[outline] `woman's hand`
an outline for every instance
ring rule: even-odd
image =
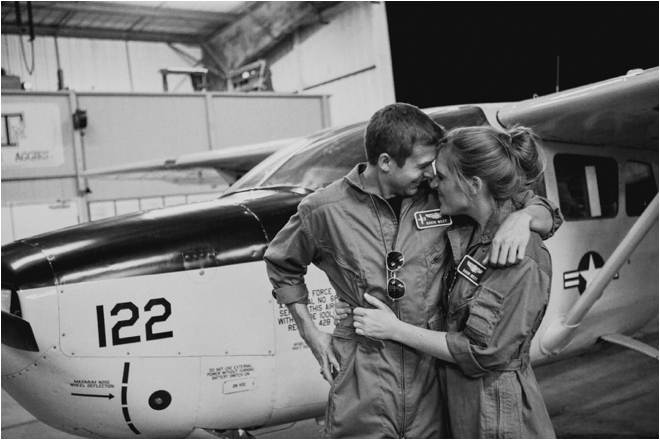
[[[364,295],[365,300],[375,307],[375,309],[356,308],[353,310],[354,320],[353,324],[358,335],[379,339],[393,339],[397,326],[401,323],[392,310],[376,298],[366,293]]]
[[[343,320],[347,318],[352,311],[350,307],[347,303],[337,300],[335,307],[334,322],[335,326],[339,326]]]
[[[530,224],[533,218],[525,210],[512,213],[508,215],[494,235],[490,252],[482,262],[484,264],[493,267],[506,267],[518,264],[523,260],[528,242],[530,238]],[[541,208],[546,212],[545,208]]]

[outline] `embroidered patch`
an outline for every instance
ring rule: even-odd
[[[448,226],[452,224],[452,220],[450,216],[442,215],[439,209],[434,210],[416,212],[414,215],[418,229],[424,229],[428,228],[444,226]]]
[[[472,257],[467,254],[461,261],[457,269],[458,273],[469,281],[475,285],[478,285],[486,270],[486,267],[484,266]]]

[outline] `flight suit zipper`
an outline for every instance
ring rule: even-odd
[[[402,406],[403,409],[402,414],[401,426],[399,434],[399,438],[405,438],[406,426],[406,397],[405,372],[406,374],[405,365],[405,352],[403,346],[400,346],[401,375]],[[414,200],[405,207],[400,213],[399,219],[389,203],[384,199],[377,195],[376,197],[380,198],[390,210],[395,226],[395,231],[396,229],[392,250],[396,249],[401,221],[403,219],[414,203]],[[399,320],[401,320],[401,312],[399,302],[396,300],[396,315]],[[387,243],[384,243],[386,250],[387,248]]]
[[[407,423],[406,416],[406,377],[405,358],[405,354],[404,347],[402,346],[400,347],[401,353],[402,388],[402,403],[403,409],[401,431],[399,437],[401,438],[405,438],[406,427]],[[400,212],[399,222],[398,220],[395,238],[395,246],[397,242],[399,230],[399,226],[412,205],[414,204],[414,200],[408,204],[404,210]],[[400,306],[397,300],[397,316],[400,320]]]

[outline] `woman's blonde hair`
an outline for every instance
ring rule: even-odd
[[[455,128],[447,133],[438,150],[443,152],[448,169],[457,176],[459,187],[468,195],[468,179],[476,176],[482,180],[496,201],[508,200],[521,191],[530,188],[541,176],[545,168],[545,157],[541,148],[540,138],[529,128],[518,126],[502,131],[490,126],[477,126]]]

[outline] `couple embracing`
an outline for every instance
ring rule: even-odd
[[[529,346],[545,312],[550,292],[551,258],[540,237],[550,237],[563,221],[554,204],[528,190],[543,172],[544,162],[538,139],[529,128],[515,127],[504,132],[488,126],[458,128],[447,132],[415,106],[398,103],[384,107],[372,116],[364,134],[367,163],[359,164],[343,178],[306,197],[266,252],[265,259],[277,302],[286,304],[331,386],[326,412],[325,437],[334,438],[554,437],[552,426],[529,362]],[[308,292],[303,278],[310,263],[324,270],[338,296],[338,324],[332,335],[316,329],[307,308]]]

